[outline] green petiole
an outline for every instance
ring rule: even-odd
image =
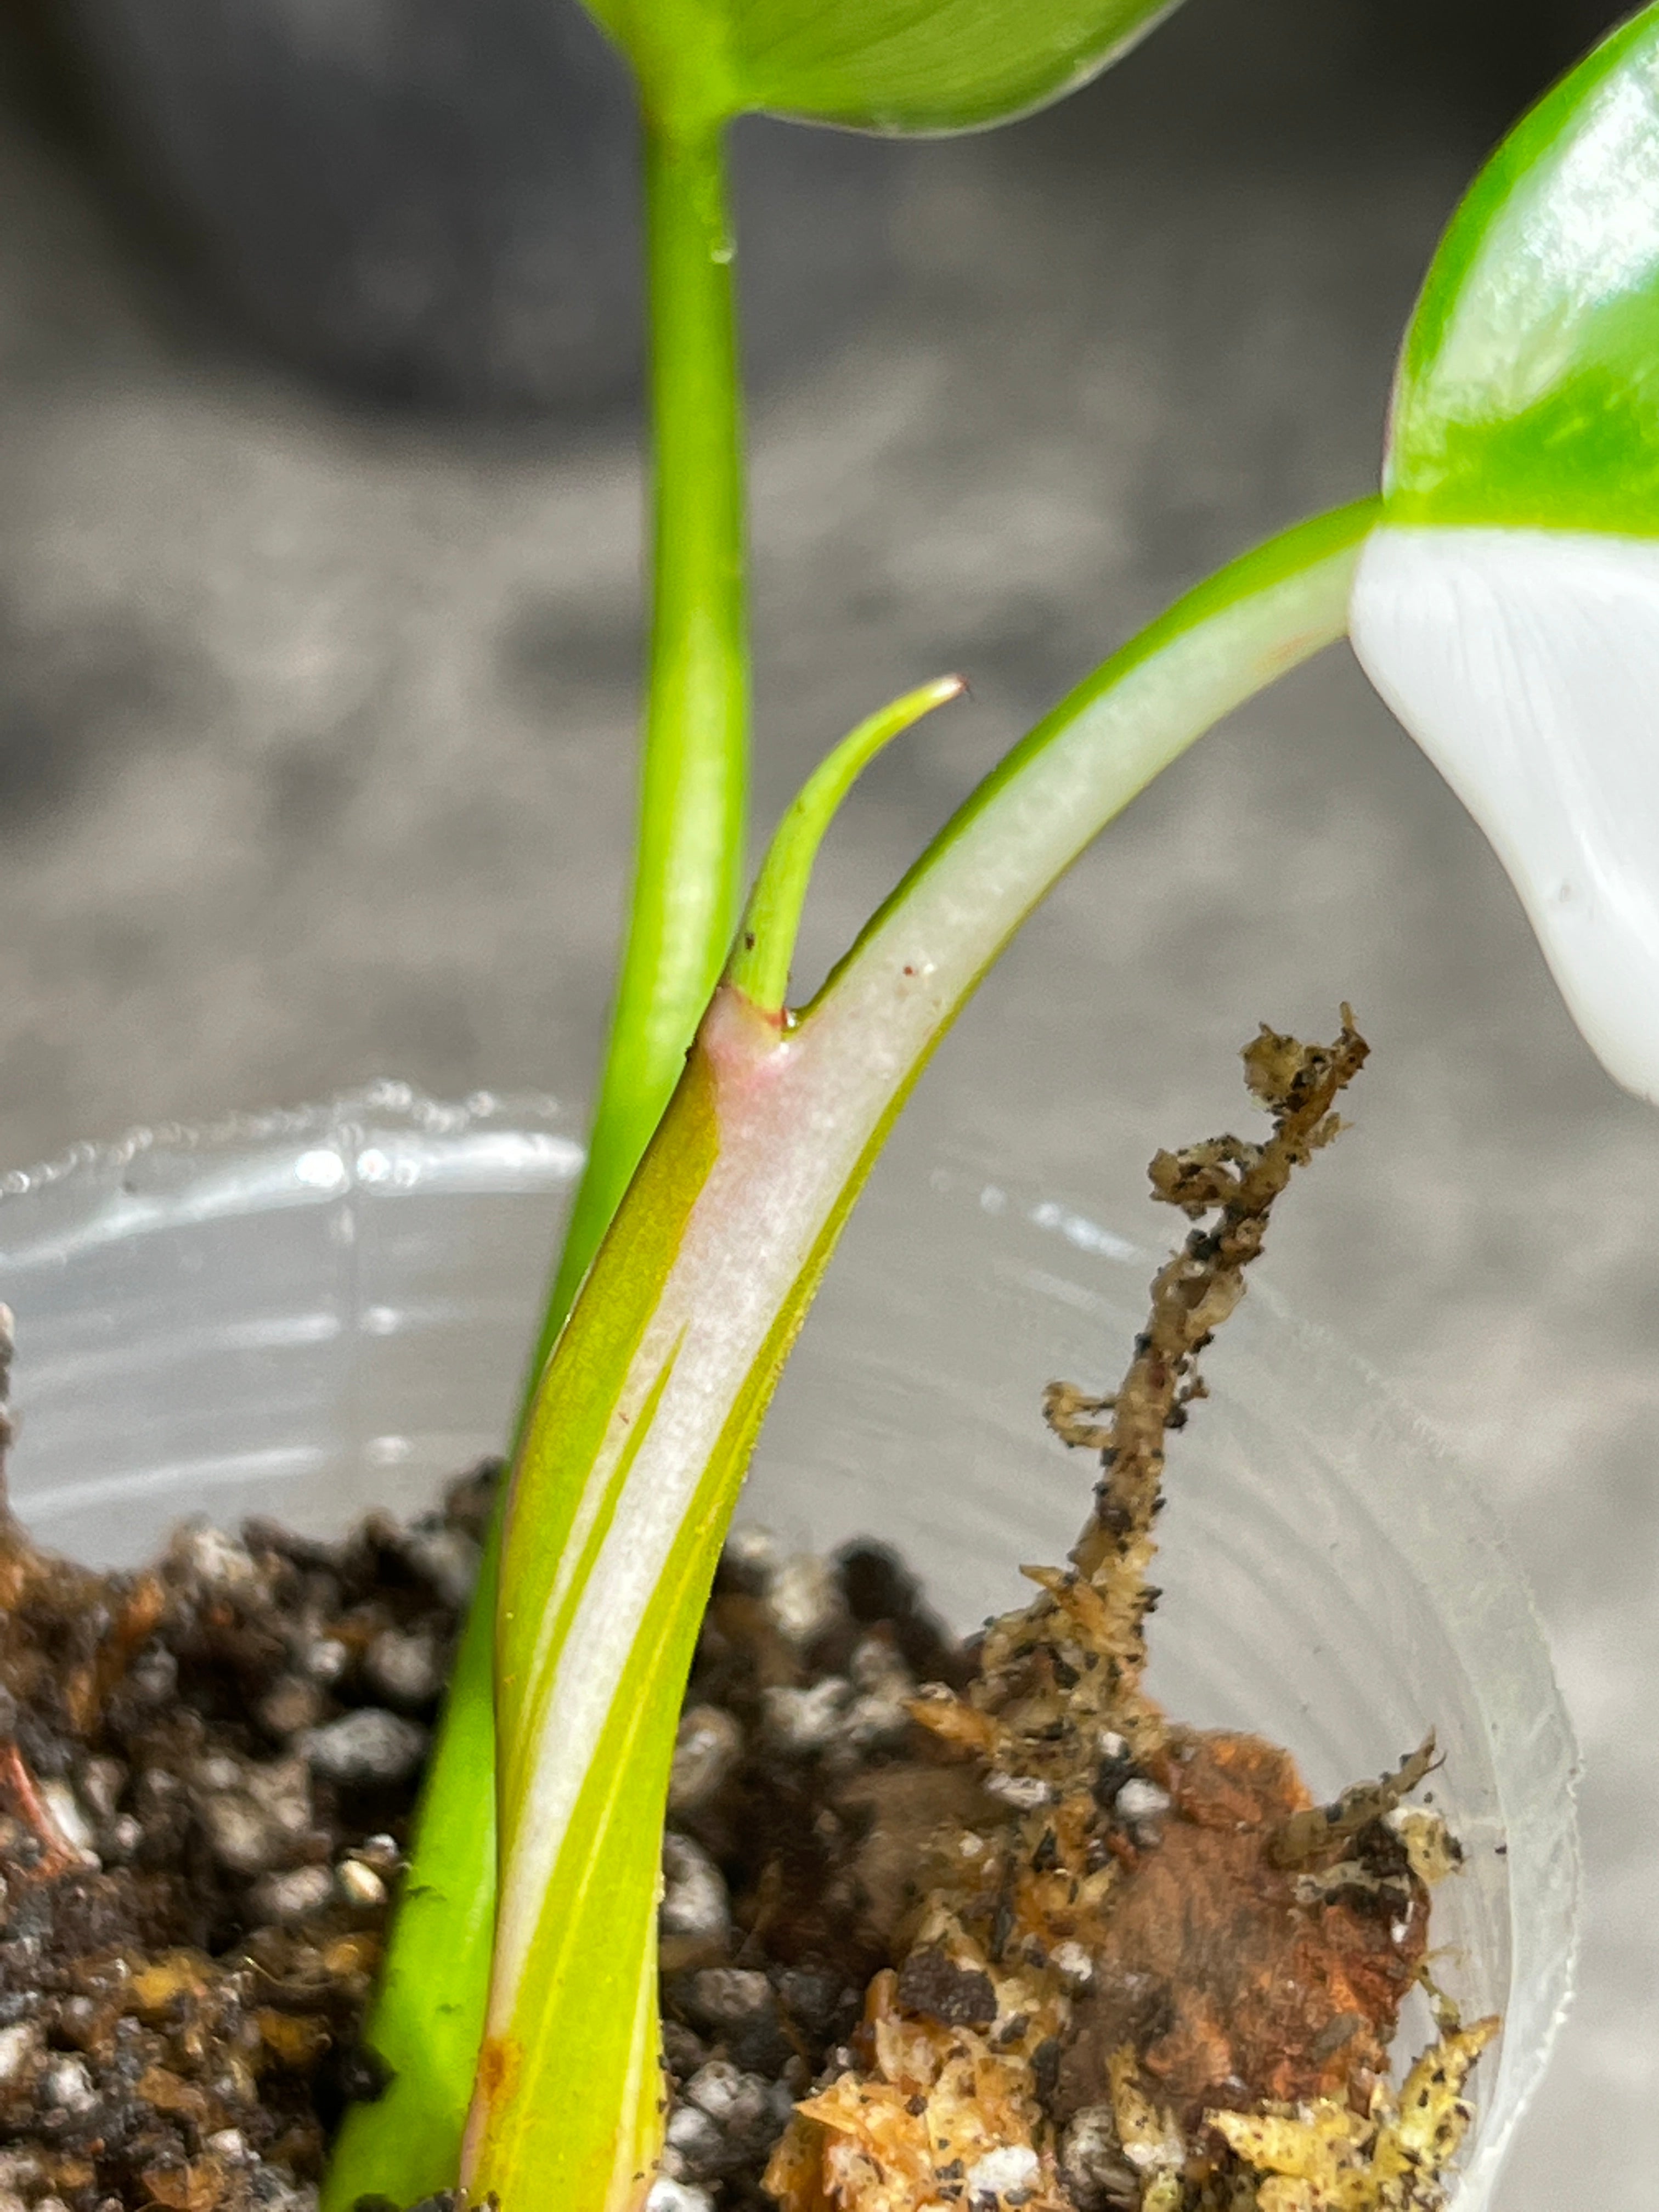
[[[732,245],[720,129],[671,137],[647,124],[647,204],[655,446],[653,611],[636,865],[626,945],[586,1164],[528,1372],[523,1424],[543,1370],[614,1210],[666,1104],[730,942],[742,888],[748,753],[743,472]],[[325,2183],[322,2212],[348,2212],[360,2195],[377,2194],[404,2205],[453,2184],[483,2027],[495,1925],[496,1850],[492,1646],[499,1576],[499,1531],[492,1531],[454,1670],[367,2040],[392,2073],[382,2097],[348,2113]]]
[[[651,568],[653,586],[636,860],[630,921],[590,1140],[589,1157],[528,1375],[526,1404],[605,1231],[672,1092],[694,1029],[726,955],[744,886],[749,739],[743,455],[731,228],[721,125],[673,137],[647,121],[644,145],[656,490]]]

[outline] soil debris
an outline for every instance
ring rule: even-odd
[[[100,1576],[38,1553],[8,1517],[0,1539],[0,2203],[94,2212],[161,2206],[178,2212],[308,2212],[328,2130],[347,2097],[375,2077],[357,2039],[457,1613],[423,1564],[434,1538],[475,1547],[490,1485],[483,1474],[458,1486],[442,1514],[410,1531],[376,1516],[338,1546],[318,1546],[260,1522],[235,1538],[202,1525],[179,1529],[154,1569]],[[441,1662],[422,1695],[390,1711],[380,1654],[389,1638],[432,1647]]]
[[[13,1522],[0,1531],[0,2212],[313,2212],[326,2140],[349,2097],[373,2095],[386,2078],[361,2029],[437,1705],[496,1470],[487,1466],[456,1486],[441,1512],[406,1529],[378,1515],[333,1546],[255,1522],[238,1538],[200,1526],[179,1530],[154,1569],[102,1576],[37,1553]],[[766,2205],[759,2179],[794,2104],[857,2027],[864,1982],[883,1958],[890,1909],[864,1889],[872,1813],[860,1791],[901,1754],[934,1756],[908,1708],[921,1680],[965,1682],[969,1661],[923,1607],[917,1582],[880,1546],[856,1544],[833,1559],[790,1558],[758,1531],[738,1531],[720,1568],[680,1730],[664,1855],[661,1963],[674,2102],[659,2212]]]
[[[1168,1440],[1205,1392],[1197,1359],[1237,1304],[1290,1176],[1339,1131],[1336,1100],[1368,1054],[1346,1008],[1334,1043],[1311,1047],[1265,1029],[1243,1054],[1247,1085],[1273,1119],[1265,1141],[1225,1136],[1152,1160],[1152,1193],[1195,1224],[1153,1283],[1151,1314],[1121,1386],[1109,1395],[1051,1385],[1046,1411],[1061,1440],[1099,1455],[1094,1508],[1066,1568],[1025,1567],[1039,1596],[987,1626],[965,1686],[928,1689],[912,1707],[947,1764],[929,1779],[937,1814],[917,1892],[889,1925],[895,1976],[876,1976],[844,2070],[801,2103],[766,2178],[787,2212],[918,2212],[1065,2205],[1078,2212],[1307,2212],[1437,2204],[1440,2172],[1468,2123],[1461,2082],[1496,2023],[1450,2025],[1413,2078],[1437,2084],[1434,2125],[1391,2106],[1388,2062],[1401,2005],[1427,1954],[1429,1838],[1414,1852],[1389,1818],[1431,1770],[1432,1735],[1392,1774],[1316,1808],[1289,1753],[1250,1735],[1196,1732],[1175,1724],[1145,1692],[1146,1625],[1158,1595],[1150,1578]],[[945,1803],[946,1775],[976,1779],[979,1796]]]

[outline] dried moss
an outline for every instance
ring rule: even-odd
[[[941,1815],[923,1853],[932,1879],[893,1936],[895,1958],[935,1956],[994,1998],[991,2017],[969,2021],[907,1972],[877,1976],[849,2065],[803,2103],[767,2177],[785,2212],[936,2212],[953,2205],[1098,2212],[1382,2212],[1439,2203],[1440,2176],[1468,2122],[1462,2084],[1495,2022],[1464,2031],[1451,2019],[1396,2103],[1387,2070],[1401,2002],[1424,1967],[1429,1922],[1425,1872],[1453,1862],[1431,1815],[1419,1815],[1413,1850],[1386,1818],[1430,1770],[1432,1738],[1392,1774],[1316,1808],[1289,1753],[1252,1736],[1193,1731],[1171,1722],[1143,1688],[1155,1537],[1169,1440],[1204,1393],[1198,1358],[1238,1303],[1277,1201],[1294,1173],[1340,1130],[1335,1103],[1367,1055],[1346,1008],[1334,1042],[1312,1047],[1264,1029],[1243,1054],[1247,1085],[1273,1120],[1261,1142],[1225,1135],[1152,1160],[1152,1190],[1195,1224],[1152,1285],[1150,1315],[1121,1385],[1109,1396],[1052,1385],[1046,1410],[1057,1435],[1099,1455],[1093,1510],[1065,1569],[1025,1568],[1042,1594],[987,1628],[971,1682],[918,1698],[915,1717],[980,1790]]]

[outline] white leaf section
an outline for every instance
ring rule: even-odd
[[[1595,1053],[1621,1085],[1659,1100],[1659,544],[1647,540],[1538,530],[1382,527],[1361,557],[1351,605],[1350,635],[1370,678],[1479,822],[1516,887],[1571,1012]]]

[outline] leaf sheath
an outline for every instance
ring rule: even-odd
[[[503,1886],[485,2061],[471,2119],[464,2177],[473,2197],[496,2190],[505,2211],[623,2212],[643,2195],[658,2141],[655,2107],[641,2097],[641,2006],[654,1971],[654,1867],[678,1697],[713,1568],[762,1415],[840,1230],[891,1121],[940,1037],[1019,922],[1102,828],[1159,769],[1234,706],[1342,633],[1357,550],[1375,516],[1370,501],[1291,532],[1203,586],[1062,702],[958,812],[795,1024],[782,1024],[728,983],[716,994],[672,1103],[606,1241],[538,1397],[510,1500],[498,1658]]]

